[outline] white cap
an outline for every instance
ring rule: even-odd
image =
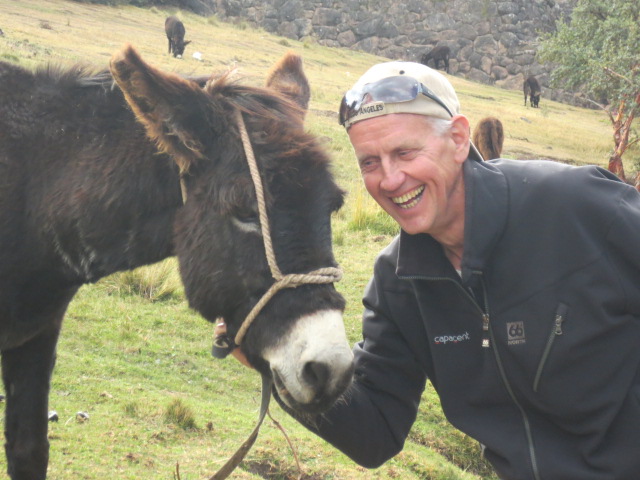
[[[413,78],[427,87],[447,106],[453,115],[460,114],[460,104],[454,89],[446,77],[435,70],[419,63],[398,61],[392,61],[375,65],[362,75],[358,81],[352,86],[353,91],[367,84],[374,83],[385,78],[403,75]],[[439,104],[423,95],[419,95],[415,100],[407,102],[382,104],[380,108],[369,108],[349,119],[345,124],[347,128],[352,124],[358,121],[377,116],[393,113],[414,113],[446,119],[451,118],[448,112]],[[375,102],[366,106],[373,105],[383,102]]]
[[[460,104],[456,93],[452,85],[444,75],[433,69],[420,63],[400,61],[392,61],[375,65],[365,72],[353,86],[351,90],[356,90],[367,84],[374,83],[385,78],[402,75],[413,78],[425,86],[447,106],[450,112],[454,115],[460,114]],[[365,105],[354,115],[345,121],[344,125],[347,130],[352,124],[359,121],[383,115],[394,113],[413,113],[448,120],[452,118],[445,109],[435,101],[420,93],[414,100],[400,103],[370,102]],[[482,161],[482,157],[471,142],[470,155],[476,159]]]

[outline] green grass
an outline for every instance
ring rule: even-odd
[[[178,298],[183,297],[184,293],[177,266],[177,262],[175,258],[170,258],[156,264],[142,267],[132,270],[123,272],[113,275],[108,278],[103,280],[103,284],[110,293],[137,295],[153,301],[159,301],[171,298]]]
[[[58,412],[60,421],[50,424],[50,479],[173,479],[178,464],[181,480],[208,479],[240,445],[253,428],[259,409],[260,378],[231,359],[218,361],[210,355],[213,327],[187,307],[173,258],[155,265],[115,275],[81,289],[69,308],[59,345],[49,407]],[[345,326],[351,343],[360,339],[361,295],[376,256],[398,229],[366,194],[345,132],[338,126],[335,111],[343,92],[370,66],[382,59],[365,53],[321,47],[310,38],[300,42],[271,35],[244,22],[233,26],[215,17],[204,18],[173,8],[108,7],[64,1],[23,0],[0,3],[0,16],[5,37],[0,37],[0,59],[31,67],[47,62],[70,64],[81,61],[105,68],[111,55],[127,42],[134,44],[146,60],[162,69],[189,74],[208,74],[236,67],[249,83],[260,84],[271,65],[289,49],[301,54],[313,90],[307,127],[324,141],[334,160],[334,171],[338,182],[348,193],[344,208],[333,217],[335,254],[345,273],[337,288],[346,297]],[[359,467],[289,418],[274,404],[271,411],[290,436],[301,462],[305,479],[404,479],[463,480],[495,478],[480,457],[477,444],[453,429],[444,418],[436,396],[427,389],[417,421],[402,453],[373,472]],[[548,158],[576,164],[591,163],[605,165],[612,145],[610,128],[603,114],[542,99],[540,109],[524,108],[520,91],[507,91],[449,76],[473,127],[483,115],[499,116],[505,127],[505,156],[513,158]],[[256,444],[233,478],[244,479],[298,479],[297,464],[282,433],[267,418]],[[168,56],[163,24],[168,14],[178,14],[185,22],[189,44],[183,61]],[[637,148],[627,154],[625,167],[630,171],[640,155]],[[75,416],[81,411],[89,413],[89,419],[81,423]],[[203,53],[201,63],[190,57],[195,50]],[[0,473],[7,469],[4,456],[0,456]]]

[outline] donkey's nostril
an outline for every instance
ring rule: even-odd
[[[330,374],[328,366],[322,362],[309,361],[304,366],[302,370],[302,380],[312,388],[316,390],[323,388],[326,384]]]

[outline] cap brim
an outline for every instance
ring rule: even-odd
[[[440,105],[426,96],[421,95],[412,101],[396,103],[372,102],[362,106],[358,112],[353,115],[344,121],[344,126],[347,130],[356,122],[379,116],[397,113],[408,113],[449,120],[451,119],[451,115]]]

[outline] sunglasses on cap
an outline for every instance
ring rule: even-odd
[[[373,102],[394,103],[399,103],[413,101],[421,94],[435,102],[443,108],[453,118],[453,114],[443,101],[438,98],[428,87],[411,77],[402,75],[398,75],[385,78],[375,82],[366,84],[348,91],[342,99],[339,112],[339,121],[342,126],[349,120],[358,114],[363,106]]]

